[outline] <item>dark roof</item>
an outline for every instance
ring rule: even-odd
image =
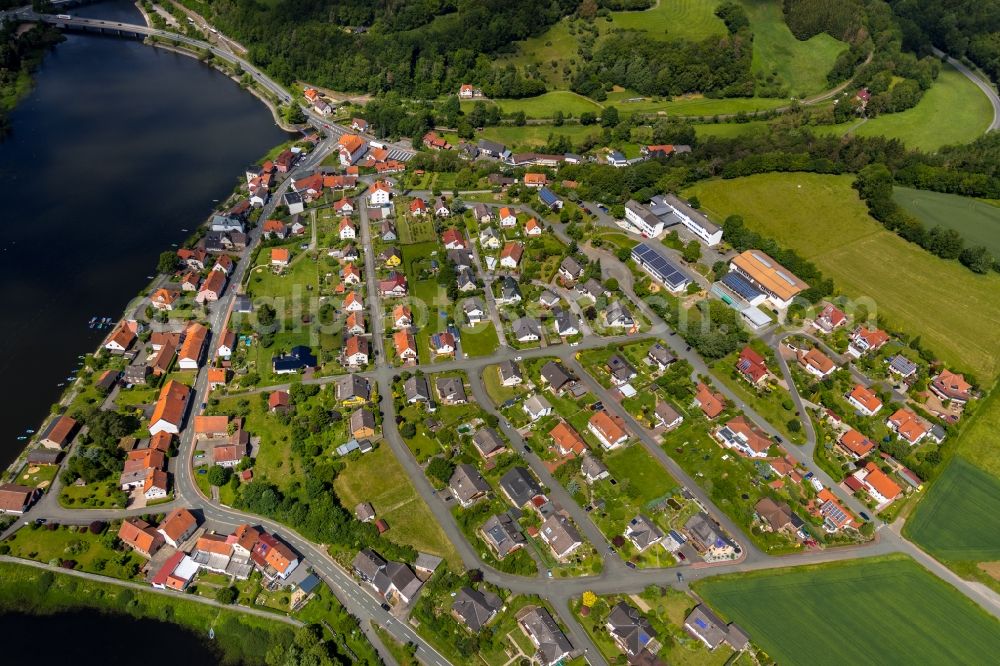
[[[657,634],[648,619],[643,616],[637,609],[623,602],[619,602],[612,609],[608,617],[607,623],[610,631],[624,647],[629,656],[638,654]]]
[[[469,587],[463,587],[458,592],[452,605],[453,612],[460,617],[465,626],[474,632],[478,632],[493,616],[502,606],[502,602],[498,596],[488,591],[484,593]]]
[[[541,493],[541,487],[528,470],[523,467],[514,467],[500,478],[500,487],[516,506],[521,507],[528,503],[532,497]]]
[[[559,363],[554,361],[549,361],[541,368],[541,375],[544,381],[550,385],[554,390],[560,390],[565,384],[574,380],[574,376]]]
[[[293,347],[288,354],[273,357],[272,362],[274,371],[289,370],[298,370],[304,368],[312,368],[318,365],[316,356],[312,354],[311,349],[303,345]]]

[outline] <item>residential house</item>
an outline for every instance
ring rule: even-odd
[[[627,442],[629,434],[625,427],[624,421],[621,417],[603,409],[594,414],[588,421],[588,428],[598,439],[606,449],[612,450],[621,446]]]
[[[546,608],[537,606],[523,609],[519,614],[517,618],[519,625],[537,650],[534,656],[543,666],[552,666],[567,659],[574,648]]]
[[[483,227],[480,231],[479,240],[483,248],[490,249],[498,249],[501,247],[502,243],[500,236],[492,227]]]
[[[656,342],[650,348],[647,354],[647,359],[656,367],[658,371],[663,371],[672,363],[676,361],[676,357],[663,344]]]
[[[338,227],[338,232],[340,240],[353,240],[357,238],[357,229],[349,217],[342,217],[339,222]]]
[[[543,396],[537,394],[532,396],[523,402],[522,407],[523,411],[528,415],[529,419],[533,422],[552,413],[552,407],[549,403]]]
[[[832,332],[837,328],[846,324],[847,320],[846,314],[834,305],[828,303],[824,305],[823,309],[813,322],[814,326],[821,331],[828,334]]]
[[[379,281],[379,293],[384,298],[392,298],[405,297],[408,292],[408,285],[406,276],[400,272],[392,271],[386,279]]]
[[[635,321],[629,310],[620,303],[616,301],[609,306],[604,312],[605,324],[609,327],[615,328],[632,329],[635,325]]]
[[[692,544],[698,552],[715,559],[734,556],[736,552],[736,544],[729,539],[715,521],[706,512],[699,512],[688,520],[684,525]]]
[[[558,394],[574,385],[576,381],[576,377],[569,372],[562,364],[556,361],[548,361],[541,369],[540,373],[541,381],[549,386],[554,393]]]
[[[409,205],[409,210],[412,215],[421,216],[426,214],[428,209],[425,201],[421,197],[413,198]]]
[[[878,412],[882,406],[882,402],[876,394],[868,388],[860,384],[856,384],[847,397],[848,402],[859,412],[866,416],[872,416]]]
[[[345,323],[345,332],[352,336],[358,336],[363,335],[366,331],[366,326],[364,316],[362,312],[352,312],[348,314]]]
[[[345,312],[354,313],[363,312],[365,308],[363,301],[363,297],[356,291],[351,291],[346,294],[343,303],[343,308]]]
[[[408,305],[397,305],[393,307],[392,315],[393,327],[397,329],[409,328],[412,324],[412,312]]]
[[[489,591],[481,592],[467,586],[461,588],[455,596],[451,609],[453,617],[475,635],[491,621],[503,606],[502,600],[495,594]]]
[[[343,406],[358,406],[368,401],[370,394],[370,387],[367,379],[358,375],[353,374],[345,376],[338,377],[335,383],[336,387],[336,398]]]
[[[550,548],[554,556],[560,560],[564,560],[578,548],[583,545],[582,538],[576,528],[569,519],[560,514],[553,514],[543,522],[539,531],[539,535]]]
[[[609,295],[609,293],[597,279],[591,278],[582,284],[578,284],[576,288],[577,292],[584,296],[588,296],[595,301],[603,296]]]
[[[388,220],[384,220],[380,226],[380,237],[383,242],[394,242],[399,238],[394,224]]]
[[[350,435],[359,440],[375,437],[376,429],[375,417],[372,411],[364,408],[359,408],[350,415],[349,422]]]
[[[626,384],[637,376],[637,372],[633,366],[620,355],[616,353],[611,355],[607,360],[605,368],[609,373],[613,384],[620,387]]]
[[[479,530],[479,534],[500,561],[511,553],[525,546],[526,541],[517,524],[507,513],[491,516],[482,526]]]
[[[173,309],[173,305],[180,296],[178,291],[161,288],[155,291],[150,298],[150,302],[153,308],[162,311],[169,311]]]
[[[376,513],[370,502],[363,502],[358,504],[355,510],[356,518],[361,522],[370,522],[376,519]]]
[[[743,650],[748,644],[749,640],[746,634],[738,625],[731,623],[727,625],[704,604],[698,604],[685,619],[684,628],[687,632],[704,643],[709,650],[714,650],[720,645],[725,643],[737,651]]]
[[[881,508],[887,505],[903,493],[901,488],[884,473],[878,467],[874,462],[869,462],[864,468],[855,472],[852,477],[861,483],[864,489]]]
[[[548,289],[542,291],[539,297],[539,304],[543,307],[550,309],[560,304],[560,297]]]
[[[462,507],[468,508],[487,495],[491,489],[489,485],[474,465],[463,463],[457,465],[449,482],[449,489]]]
[[[563,206],[563,201],[551,190],[546,186],[539,188],[539,198],[541,202],[552,210],[560,210]]]
[[[166,470],[166,458],[164,452],[148,448],[132,450],[128,452],[118,484],[122,490],[132,490],[143,486],[150,471],[155,470],[162,471]]]
[[[179,548],[181,544],[193,535],[198,526],[197,518],[185,508],[177,508],[170,512],[167,516],[161,523],[157,530],[163,537],[165,542],[169,545],[175,548]]]
[[[112,353],[119,354],[123,353],[131,348],[137,338],[139,330],[139,323],[133,320],[122,320],[117,324],[115,328],[105,341],[104,348]]]
[[[713,433],[717,440],[727,448],[733,449],[745,456],[752,458],[758,458],[767,457],[772,441],[765,431],[742,415],[732,419]]]
[[[336,147],[341,165],[346,167],[355,164],[364,154],[367,149],[367,143],[361,136],[354,134],[343,134],[339,140]]]
[[[472,208],[474,218],[482,225],[488,224],[492,221],[493,217],[491,210],[489,207],[482,203],[475,203]]]
[[[516,213],[514,209],[504,206],[499,209],[499,221],[501,228],[505,228],[508,229],[516,227],[517,221]]]
[[[765,530],[771,532],[781,532],[794,533],[804,525],[803,521],[793,512],[787,503],[778,501],[768,497],[764,497],[754,505],[755,513]]]
[[[584,454],[581,463],[581,472],[585,481],[592,484],[598,481],[609,477],[609,471],[603,461],[588,454]]]
[[[459,270],[456,282],[460,292],[468,293],[477,290],[479,286],[476,281],[472,269],[467,267]]]
[[[611,610],[605,623],[605,627],[618,647],[629,657],[637,657],[649,644],[654,642],[658,634],[647,619],[635,608],[622,601],[616,604]]]
[[[889,335],[884,331],[877,328],[869,329],[863,325],[857,327],[852,333],[850,337],[850,343],[848,349],[848,353],[856,358],[868,353],[877,351],[889,341]]]
[[[467,249],[467,244],[464,234],[456,228],[449,228],[443,232],[441,239],[442,243],[447,250]]]
[[[118,532],[118,538],[127,546],[147,558],[156,553],[164,544],[164,537],[147,523],[139,518],[126,518],[122,523]]]
[[[227,443],[215,446],[212,450],[212,459],[214,464],[226,468],[234,468],[245,458],[249,455],[250,449],[250,442],[249,433],[241,427],[238,427],[228,439]]]
[[[481,301],[477,298],[473,298],[465,301],[462,306],[463,312],[470,326],[481,323],[486,317],[486,313]]]
[[[251,560],[261,572],[266,581],[285,580],[297,567],[300,561],[298,555],[286,544],[273,535],[261,532],[251,554]]]
[[[288,353],[284,354],[276,355],[272,358],[272,369],[275,374],[287,374],[297,372],[302,370],[316,368],[318,365],[317,357],[313,354],[310,347],[303,345],[298,345],[290,349]]]
[[[889,371],[894,374],[898,375],[902,380],[907,380],[913,377],[917,372],[918,368],[917,364],[912,361],[901,354],[895,354],[889,361]]]
[[[500,283],[500,293],[496,300],[498,303],[506,305],[520,303],[522,300],[522,294],[517,280],[510,275],[503,277]]]
[[[399,330],[394,333],[393,338],[394,347],[396,358],[404,362],[410,362],[415,361],[418,357],[418,352],[414,335],[408,330]]]
[[[837,368],[836,364],[827,356],[817,348],[815,347],[804,353],[799,352],[797,356],[800,366],[808,373],[816,377],[821,379],[826,377],[833,373]]]
[[[181,370],[196,370],[200,367],[203,354],[208,333],[208,328],[199,323],[195,322],[188,326],[183,342],[178,353],[178,365]]]
[[[404,394],[408,403],[413,404],[419,402],[429,402],[431,398],[429,387],[425,376],[412,376],[408,379],[404,381],[403,388]]]
[[[179,550],[169,557],[150,579],[151,586],[157,589],[170,589],[176,591],[184,591],[199,570],[199,565],[190,557]]]
[[[659,426],[671,431],[683,422],[683,417],[669,402],[658,399],[654,409],[654,414]]]
[[[430,337],[430,346],[437,356],[453,355],[455,353],[456,345],[455,337],[449,332],[434,333]]]
[[[438,217],[445,218],[451,216],[451,211],[446,202],[443,196],[438,196],[435,201],[434,206],[434,214]]]
[[[542,491],[541,487],[530,472],[525,467],[514,467],[502,476],[499,482],[499,486],[501,491],[515,507],[521,508],[528,504],[535,496],[540,495]]]
[[[630,520],[625,530],[624,535],[636,548],[639,552],[643,552],[652,546],[662,541],[664,537],[663,531],[651,520],[645,516],[640,514]]]
[[[435,388],[442,404],[449,405],[466,404],[468,400],[462,377],[440,377],[435,380]]]
[[[283,268],[287,267],[290,261],[290,253],[288,249],[284,248],[271,248],[270,254],[271,266],[279,268]]]
[[[196,302],[200,304],[218,301],[221,297],[226,286],[227,278],[225,272],[212,270],[201,286],[195,298]]]
[[[494,428],[484,427],[478,430],[473,437],[473,443],[478,453],[485,459],[489,459],[506,451],[507,449],[506,444]]]
[[[179,434],[187,409],[191,391],[189,387],[174,380],[169,380],[162,388],[150,419],[149,431],[151,435],[155,435],[159,432],[166,432],[170,434]]]
[[[972,385],[966,381],[963,375],[944,369],[937,376],[933,378],[930,384],[931,389],[940,399],[959,404],[964,404],[972,398]]]
[[[389,205],[391,201],[392,191],[392,187],[388,182],[381,180],[377,180],[368,187],[368,198],[369,206],[376,207]]]
[[[712,419],[721,414],[725,407],[725,399],[721,394],[714,392],[707,386],[703,383],[699,382],[696,387],[695,401],[695,405],[700,408],[707,418]]]
[[[515,242],[508,242],[503,248],[500,255],[500,265],[506,268],[513,270],[517,268],[523,255],[524,247],[522,244]]]
[[[359,552],[353,563],[354,572],[377,591],[382,597],[388,601],[394,598],[404,605],[414,601],[422,586],[422,582],[406,564],[394,562],[387,562],[376,553],[368,548]]]
[[[865,457],[876,448],[874,443],[855,429],[851,428],[843,433],[838,439],[836,447],[846,455],[854,460],[859,460]]]
[[[561,337],[569,337],[579,334],[578,322],[575,315],[567,309],[556,307],[552,311],[553,315],[555,332]]]
[[[519,342],[524,343],[538,341],[541,336],[541,330],[540,325],[537,320],[527,317],[521,317],[512,322],[512,331],[515,339]]]
[[[380,263],[390,268],[395,268],[401,265],[402,261],[402,255],[399,249],[394,246],[390,246],[383,249],[379,254],[378,258]]]
[[[900,408],[889,417],[886,424],[896,433],[898,437],[913,446],[917,445],[921,441],[929,434],[930,428],[926,422],[911,410],[904,408]]]
[[[217,356],[222,359],[227,360],[231,358],[237,347],[237,339],[235,331],[227,327],[223,331],[219,338],[219,344],[216,351]]]
[[[579,457],[584,455],[588,448],[584,440],[574,428],[561,419],[548,433],[562,457],[574,456]]]
[[[451,150],[452,145],[433,131],[428,131],[422,138],[422,142],[426,148],[437,151],[438,150]]]
[[[201,414],[194,417],[194,434],[196,439],[217,439],[227,437],[229,433],[229,429],[230,421],[228,416],[224,415],[209,415]]]
[[[504,360],[497,365],[501,385],[508,387],[512,387],[523,383],[523,375],[519,365],[515,362],[511,360]]]
[[[760,386],[766,382],[770,375],[764,357],[759,354],[748,345],[741,352],[736,363],[736,369],[741,377],[754,386]]]
[[[571,256],[567,256],[561,262],[557,273],[566,280],[575,281],[579,279],[583,276],[585,269],[575,257]]]
[[[346,366],[361,367],[368,365],[369,357],[368,343],[367,339],[359,335],[351,335],[344,340],[343,362]]]

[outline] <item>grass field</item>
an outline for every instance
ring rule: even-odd
[[[626,448],[607,455],[604,460],[613,477],[618,480],[619,484],[626,480],[635,493],[635,500],[640,504],[644,504],[668,494],[677,487],[677,483],[665,468],[640,444],[636,443]]]
[[[900,113],[882,115],[858,125],[857,120],[838,125],[815,128],[817,132],[830,132],[842,135],[855,126],[853,133],[860,136],[881,136],[898,139],[911,148],[932,152],[945,145],[967,143],[984,134],[992,119],[992,110],[988,99],[974,84],[949,65],[943,63],[939,77],[916,106]]]
[[[725,576],[694,584],[695,590],[728,619],[738,623],[780,664],[838,665],[856,663],[902,664],[938,664],[983,663],[1000,651],[1000,624],[971,601],[908,558],[896,557]]]
[[[696,94],[676,97],[669,101],[646,98],[636,101],[627,101],[641,96],[637,93],[631,91],[609,92],[605,106],[615,105],[621,113],[651,113],[661,111],[674,115],[691,116],[709,116],[768,110],[788,104],[788,99],[751,97],[747,98],[725,98],[715,99]]]
[[[906,523],[906,534],[932,555],[944,560],[983,561],[1000,560],[1000,480],[968,462],[959,455],[954,457],[943,474],[933,485],[926,498],[919,504],[915,513]]]
[[[587,126],[577,124],[558,127],[550,125],[498,126],[486,128],[477,136],[502,143],[513,149],[521,148],[534,149],[547,145],[550,136],[557,137],[566,136],[574,143],[581,143],[585,137],[595,135],[600,137],[602,133],[601,128],[594,126]]]
[[[500,108],[503,113],[513,113],[522,110],[528,117],[537,118],[552,118],[557,110],[561,110],[564,114],[576,116],[588,111],[599,114],[602,107],[596,102],[578,94],[564,90],[556,90],[534,97],[519,99],[501,99],[493,100]],[[473,101],[462,101],[462,108],[467,113],[471,111],[474,105]]]
[[[774,72],[787,87],[791,95],[802,98],[829,88],[826,77],[839,53],[847,48],[846,44],[824,33],[803,41],[798,40],[791,32],[784,20],[781,3],[775,0],[743,0],[742,3],[748,14],[754,36],[752,69],[755,75],[768,75]]]
[[[335,489],[344,506],[352,512],[355,506],[362,502],[371,502],[379,518],[385,519],[390,528],[385,534],[385,538],[446,559],[455,570],[461,570],[462,564],[460,557],[426,504],[417,494],[400,463],[394,456],[388,445],[383,443],[375,451],[349,463],[347,468],[339,474],[334,483]]]
[[[988,248],[995,256],[1000,257],[1000,207],[977,199],[963,196],[901,187],[895,187],[893,196],[896,203],[923,222],[928,229],[938,225],[958,231],[964,238],[968,246],[982,245]]]
[[[698,124],[694,125],[695,131],[699,139],[711,138],[712,137],[724,139],[734,138],[746,134],[753,132],[763,132],[767,130],[767,123],[764,121],[755,121],[746,123],[712,123]]]
[[[725,25],[714,13],[716,7],[720,4],[718,0],[659,0],[654,7],[643,11],[629,11],[611,12],[611,28],[635,30],[645,33],[647,38],[673,39],[682,38],[694,41],[698,41],[710,36],[727,34]],[[603,27],[608,24],[601,18],[597,23]]]
[[[947,363],[990,383],[1000,371],[1000,301],[994,297],[1000,290],[1000,275],[977,276],[956,262],[940,259],[892,234],[867,215],[867,211],[851,186],[851,177],[795,173],[791,174],[764,174],[745,178],[700,182],[683,194],[697,194],[705,211],[720,221],[733,212],[741,214],[749,227],[771,237],[815,262],[851,298],[870,298],[889,324],[922,337],[923,343]]]
[[[491,322],[487,322],[488,325],[480,325],[461,329],[461,350],[466,356],[473,357],[478,357],[490,355],[496,350],[499,345],[499,340],[496,329]]]

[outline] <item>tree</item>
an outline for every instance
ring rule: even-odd
[[[412,423],[407,421],[403,423],[400,427],[400,433],[404,438],[409,439],[413,438],[416,434],[416,426]]]
[[[597,600],[597,595],[592,591],[588,590],[583,593],[582,597],[581,602],[585,607],[593,607]]]
[[[164,251],[159,256],[157,267],[158,272],[162,274],[172,274],[177,264],[177,254],[173,251]]]
[[[210,484],[214,486],[220,487],[226,484],[232,475],[232,469],[217,465],[213,465],[208,471],[207,475],[207,479]]]
[[[257,309],[257,320],[260,325],[264,327],[269,327],[275,322],[277,313],[275,309],[270,304],[262,304]]]
[[[682,254],[684,260],[689,263],[697,262],[701,257],[701,244],[696,240],[690,240],[684,247]]]
[[[560,110],[556,110],[553,120],[553,124],[556,126],[562,126],[564,123],[564,113]]]
[[[232,604],[238,599],[238,591],[234,586],[229,586],[218,589],[215,597],[218,602],[227,605]]]
[[[306,120],[306,116],[299,105],[293,102],[286,107],[284,111],[284,119],[289,123],[294,125],[303,124]]]
[[[607,279],[604,283],[604,287],[609,291],[613,292],[619,290],[619,283],[617,279],[612,277]]]
[[[450,481],[451,477],[454,472],[455,466],[452,462],[442,457],[434,457],[427,466],[426,472],[429,477],[436,479],[446,484]]]
[[[620,122],[618,110],[613,106],[608,106],[601,112],[601,125],[604,127],[616,127]]]
[[[524,126],[526,123],[526,116],[524,111],[516,111],[512,116],[513,123],[517,126]]]
[[[586,126],[595,124],[597,119],[595,112],[583,112],[580,116],[580,124]]]

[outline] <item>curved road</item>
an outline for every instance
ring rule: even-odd
[[[993,110],[993,120],[985,132],[988,132],[1000,129],[1000,96],[994,86],[990,83],[984,80],[958,60],[946,54],[934,46],[932,50],[937,57],[943,58],[952,66],[960,72],[971,81],[986,95],[990,102]]]

